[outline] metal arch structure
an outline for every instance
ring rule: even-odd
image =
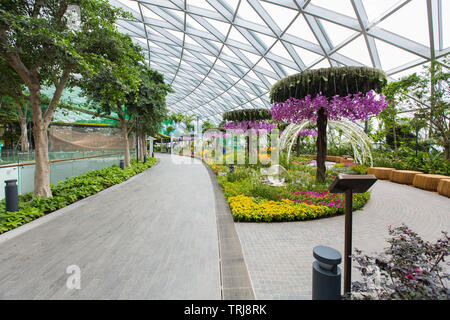
[[[136,0],[109,0],[111,4],[131,13],[132,19],[117,21],[119,31],[130,34],[134,41],[144,49],[148,65],[164,74],[167,82],[173,86],[175,92],[167,97],[167,103],[170,110],[195,115],[204,120],[219,122],[223,112],[234,109],[253,108],[271,108],[268,93],[271,85],[281,78],[311,68],[345,65],[366,65],[382,69],[391,76],[447,55],[450,47],[444,47],[443,36],[442,0],[401,0],[394,2],[376,18],[369,19],[364,0],[338,0],[352,12],[348,14],[331,10],[313,0]],[[422,43],[380,27],[380,23],[418,1],[426,3],[426,10],[421,13],[427,21],[429,43]],[[403,61],[387,70],[380,59],[380,43],[386,44],[408,54],[411,58],[407,62]],[[363,38],[368,59],[357,59],[350,54],[340,52],[355,40]],[[324,24],[329,24],[347,31],[345,39],[336,40]],[[274,7],[290,13],[289,23],[279,23],[280,16],[275,16]],[[303,20],[304,34],[293,33],[290,28],[295,22]],[[274,52],[275,46],[282,47],[283,55]],[[248,16],[249,9],[253,14],[252,18]],[[313,37],[304,37],[308,33]]]

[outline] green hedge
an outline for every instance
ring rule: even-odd
[[[50,185],[53,197],[49,198],[42,197],[34,198],[31,193],[24,194],[19,196],[19,211],[15,212],[6,212],[5,207],[5,199],[0,201],[0,233],[11,230],[49,213],[64,207],[79,200],[95,194],[107,188],[125,181],[135,175],[144,171],[155,164],[158,159],[149,157],[145,164],[132,161],[131,166],[123,170],[116,165],[98,170],[94,170],[82,175],[71,177],[56,184],[57,185]]]

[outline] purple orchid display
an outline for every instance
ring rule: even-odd
[[[311,95],[307,95],[304,99],[297,99],[292,97],[283,102],[278,102],[274,104],[271,110],[273,119],[282,122],[300,123],[303,120],[309,120],[314,123],[317,119],[317,113],[319,109],[323,108],[328,119],[335,120],[339,120],[346,118],[354,121],[359,119],[363,119],[367,120],[370,116],[379,114],[388,104],[383,94],[378,95],[372,90],[364,95],[360,92],[356,94],[352,94],[342,97],[337,95],[331,98],[327,98],[320,93],[315,97],[311,99]]]

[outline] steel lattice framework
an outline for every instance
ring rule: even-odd
[[[164,74],[167,82],[171,84],[176,92],[167,97],[169,110],[197,115],[202,119],[217,122],[224,111],[243,108],[270,108],[268,92],[273,83],[285,76],[311,68],[345,65],[366,65],[383,69],[390,77],[446,55],[450,49],[443,39],[443,0],[403,0],[399,1],[359,0],[284,0],[263,1],[257,0],[137,0],[110,0],[111,4],[129,11],[134,18],[117,22],[119,31],[129,34],[145,50],[147,62],[153,68]],[[395,32],[385,27],[387,21],[398,20],[412,10],[418,11],[427,39],[418,41],[415,35],[407,36]],[[411,18],[401,22],[406,28],[421,22]],[[338,3],[339,10],[327,8],[327,3]],[[374,3],[378,4],[376,17],[372,12]]]

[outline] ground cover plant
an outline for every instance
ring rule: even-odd
[[[144,171],[154,165],[158,159],[149,157],[146,163],[132,161],[131,166],[122,170],[116,165],[98,170],[94,170],[79,176],[71,177],[54,185],[50,185],[53,197],[33,197],[33,193],[27,193],[19,196],[19,211],[15,212],[6,212],[5,207],[5,199],[0,201],[0,233],[6,232],[68,205],[82,199],[95,194],[107,188],[125,181],[135,175]]]

